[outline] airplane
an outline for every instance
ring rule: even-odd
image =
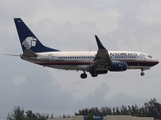
[[[44,46],[20,18],[14,18],[15,25],[16,27],[23,53],[24,54],[19,54],[22,59],[35,64],[41,65],[45,67],[49,67],[58,69],[71,70],[82,71],[83,73],[79,76],[83,79],[87,78],[87,76],[86,72],[90,73],[92,77],[96,77],[101,74],[107,74],[108,72],[109,71],[114,72],[118,72],[125,71],[128,69],[140,69],[141,71],[141,76],[144,76],[144,70],[147,70],[156,65],[160,62],[154,58],[150,55],[146,53],[141,52],[129,51],[108,51],[103,45],[97,36],[96,34],[95,37],[98,48],[98,51],[62,51],[48,47]]]

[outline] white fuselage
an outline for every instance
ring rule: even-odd
[[[143,77],[144,73],[143,71],[159,63],[156,59],[152,58],[152,56],[145,53],[140,52],[128,51],[108,51],[103,45],[99,39],[97,35],[95,35],[96,42],[98,47],[98,51],[61,51],[43,45],[39,40],[31,31],[21,19],[22,18],[14,18],[14,20],[21,45],[23,52],[24,53],[20,55],[22,59],[23,59],[30,62],[44,66],[60,69],[71,70],[81,70],[84,72],[79,76],[83,79],[87,78],[87,76],[86,71],[90,73],[92,77],[97,77],[98,74],[105,74],[109,71],[125,71],[128,69],[141,69],[141,77],[142,75]]]
[[[97,51],[60,51],[56,52],[48,52],[36,53],[38,56],[36,58],[28,57],[24,57],[22,56],[23,59],[37,64],[45,66],[59,69],[72,70],[86,70],[87,67],[91,64],[94,59],[96,54],[97,54]],[[140,52],[126,51],[109,51],[109,56],[110,54],[111,61],[122,61],[127,63],[128,67],[128,69],[148,69],[153,66],[157,64],[158,61],[156,59],[152,58],[152,56],[148,54]],[[105,70],[109,67],[105,68],[101,68],[101,70]],[[99,66],[97,69],[99,70]]]

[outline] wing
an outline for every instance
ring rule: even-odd
[[[88,68],[87,66],[87,71],[90,71],[91,69],[94,70],[101,69],[105,69],[106,65],[107,67],[111,62],[111,60],[108,52],[104,46],[103,46],[101,42],[97,36],[96,34],[95,36],[98,47],[98,50],[95,58],[91,64],[90,64]]]

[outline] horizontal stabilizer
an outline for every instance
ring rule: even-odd
[[[11,56],[18,56],[19,57],[21,55],[11,54],[4,54],[2,55]]]
[[[26,49],[23,54],[24,57],[37,57],[37,56],[34,52],[29,49]]]

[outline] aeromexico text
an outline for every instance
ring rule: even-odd
[[[137,53],[110,53],[110,56],[137,56]]]

